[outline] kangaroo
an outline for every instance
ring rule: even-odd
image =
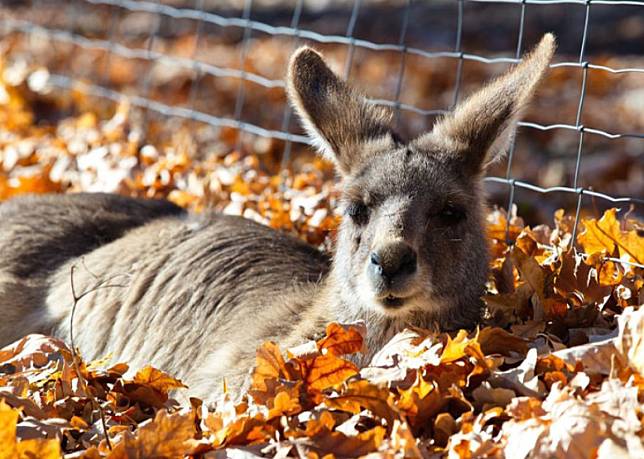
[[[287,94],[306,131],[322,154],[334,162],[341,178],[343,216],[332,258],[303,242],[243,218],[215,214],[191,215],[168,202],[133,199],[109,194],[81,194],[19,197],[0,205],[0,340],[2,345],[29,333],[45,333],[68,339],[74,292],[78,298],[74,317],[75,342],[87,359],[112,354],[115,360],[128,362],[135,368],[150,364],[176,375],[190,387],[191,394],[211,401],[219,394],[224,376],[230,388],[240,388],[253,364],[256,346],[269,339],[289,348],[320,332],[328,321],[366,321],[368,350],[358,364],[364,364],[392,336],[409,325],[446,331],[474,326],[481,319],[481,297],[489,269],[483,217],[482,176],[487,164],[500,156],[510,141],[517,119],[547,67],[554,50],[554,37],[547,33],[535,49],[508,72],[469,97],[435,124],[432,130],[406,143],[390,128],[391,110],[371,103],[332,72],[318,52],[303,46],[290,59],[287,78]]]

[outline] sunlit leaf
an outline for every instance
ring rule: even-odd
[[[583,222],[584,230],[578,236],[577,240],[583,247],[586,252],[590,255],[603,252],[612,256],[617,248],[619,257],[626,255],[633,261],[640,263],[644,263],[644,237],[639,235],[636,230],[626,231],[622,231],[619,223],[617,219],[617,210],[613,208],[607,210],[600,220],[588,219]]]
[[[191,449],[191,441],[194,437],[195,431],[193,415],[187,414],[167,414],[165,410],[160,410],[152,421],[138,428],[134,433],[124,432],[123,440],[117,444],[109,455],[109,459],[128,458],[180,457],[188,453]]]
[[[166,394],[170,390],[187,387],[180,381],[164,372],[150,366],[147,366],[138,371],[134,377],[134,381],[135,383],[147,386]]]
[[[326,336],[317,342],[319,350],[325,350],[330,353],[337,356],[356,353],[361,351],[363,346],[363,335],[357,327],[350,325],[346,327],[337,323],[330,323],[326,329]]]

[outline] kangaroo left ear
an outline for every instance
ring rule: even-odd
[[[431,132],[422,136],[414,141],[420,147],[438,146],[441,150],[460,159],[467,172],[474,174],[480,172],[490,163],[502,156],[510,145],[516,124],[525,106],[529,101],[546,70],[555,50],[555,37],[551,34],[546,34],[532,52],[525,57],[521,63],[499,78],[472,95],[456,107],[455,111],[437,122]]]
[[[358,166],[371,149],[366,145],[372,140],[381,146],[395,143],[389,125],[391,114],[389,109],[373,105],[363,96],[352,89],[327,66],[319,53],[309,47],[303,47],[295,52],[290,61],[287,79],[287,92],[290,101],[301,120],[303,126],[320,152],[335,163],[341,174],[348,174]]]

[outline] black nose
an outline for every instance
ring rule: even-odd
[[[417,261],[416,252],[407,244],[403,242],[397,242],[381,248],[371,253],[370,258],[370,271],[374,274],[381,277],[385,280],[390,281],[396,277],[411,274],[416,271]]]

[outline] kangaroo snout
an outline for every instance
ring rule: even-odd
[[[396,241],[382,246],[372,251],[369,258],[368,271],[368,276],[372,284],[378,295],[394,295],[402,291],[410,278],[415,274],[417,266],[417,256],[416,252],[410,245],[403,241]]]

